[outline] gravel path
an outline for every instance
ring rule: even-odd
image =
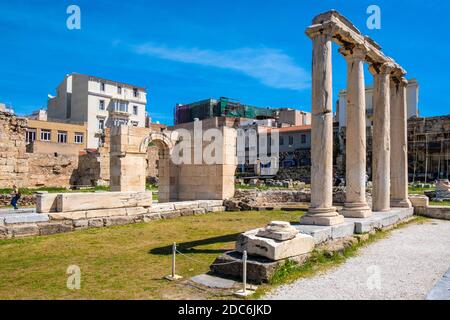
[[[450,221],[430,220],[421,224],[414,224],[392,231],[389,236],[359,250],[358,255],[348,259],[345,263],[311,278],[301,279],[289,285],[281,286],[265,297],[265,299],[286,299],[290,300],[331,299],[424,299],[427,294],[450,267]]]

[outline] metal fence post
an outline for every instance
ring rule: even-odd
[[[175,242],[174,241],[172,248],[172,271],[171,275],[166,276],[165,279],[172,281],[178,280],[182,279],[182,276],[176,275],[176,256],[177,246]]]

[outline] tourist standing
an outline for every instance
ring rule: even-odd
[[[17,203],[21,196],[19,190],[16,185],[13,185],[12,197],[11,204],[15,210],[18,210]]]

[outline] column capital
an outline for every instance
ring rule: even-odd
[[[390,75],[395,68],[395,65],[388,61],[387,62],[379,63],[372,63],[369,68],[369,70],[373,76],[378,75]]]
[[[338,28],[335,23],[331,22],[327,22],[323,24],[319,24],[308,27],[305,32],[308,37],[313,40],[319,36],[324,36],[333,37],[336,32]]]
[[[367,47],[361,44],[356,44],[354,45],[353,45],[342,47],[338,50],[344,57],[347,60],[353,61],[354,60],[366,60],[367,55],[369,51]]]

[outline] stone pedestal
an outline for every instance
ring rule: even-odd
[[[391,149],[390,134],[390,74],[392,67],[386,63],[378,66],[374,67],[374,84],[373,103],[374,107],[373,126],[373,207],[373,211],[380,212],[386,212],[390,210],[390,153]]]
[[[333,169],[333,115],[332,108],[333,104],[332,91],[332,42],[331,31],[323,30],[324,31],[308,33],[313,41],[312,102],[312,133],[311,160],[312,164],[311,169],[311,205],[307,214],[301,219],[300,223],[304,224],[325,225],[331,225],[343,223],[344,217],[338,214],[336,210],[332,205]]]
[[[392,207],[401,207],[410,208],[412,205],[408,198],[408,169],[407,124],[407,112],[406,89],[408,83],[405,78],[401,78],[392,83],[391,92],[391,170],[390,174],[391,178],[391,200],[390,202]]]
[[[310,252],[314,249],[314,241],[312,237],[308,235],[299,233],[297,229],[291,227],[289,223],[273,222],[266,227],[267,228],[252,230],[244,233],[240,235],[236,243],[236,250],[241,253],[245,251],[251,256],[261,256],[269,259],[275,261],[306,254]],[[275,239],[285,238],[287,240],[277,240]]]
[[[347,63],[347,104],[346,111],[347,115],[346,132],[346,202],[344,208],[341,213],[346,217],[355,218],[363,218],[371,216],[371,210],[368,205],[366,199],[366,111],[365,94],[364,71],[364,60],[368,51],[362,46],[358,46],[350,49],[341,48],[340,52],[345,56]]]

